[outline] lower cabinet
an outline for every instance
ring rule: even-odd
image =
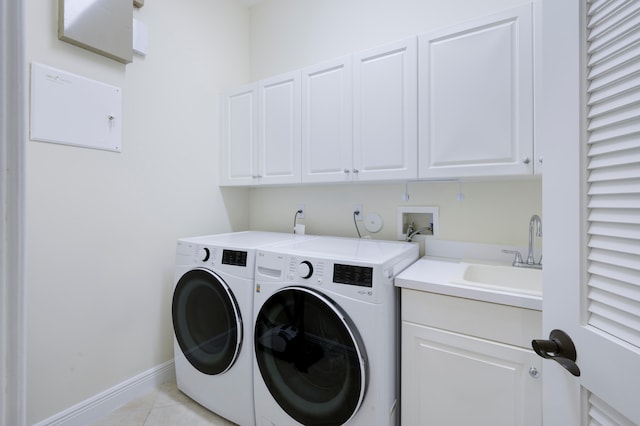
[[[497,426],[542,425],[542,360],[528,347],[530,340],[541,334],[541,312],[532,310],[411,290],[402,288],[401,421],[403,425],[464,425],[477,424]]]

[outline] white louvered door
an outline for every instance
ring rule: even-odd
[[[543,177],[543,218],[545,222],[545,250],[543,328],[546,336],[552,329],[562,329],[572,337],[577,350],[577,363],[581,371],[580,377],[573,377],[558,364],[551,361],[544,363],[544,425],[640,425],[640,0],[543,0],[542,71],[540,98],[542,105],[538,135],[550,148],[545,156],[545,173]]]

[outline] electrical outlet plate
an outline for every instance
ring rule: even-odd
[[[356,220],[358,221],[362,221],[364,216],[361,204],[354,204],[353,206],[352,213],[360,212],[356,216]]]

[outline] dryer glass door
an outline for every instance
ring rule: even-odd
[[[366,388],[366,357],[361,339],[348,316],[332,301],[322,294],[303,287],[289,287],[276,292],[263,304],[256,319],[255,330],[255,345],[256,359],[263,379],[273,398],[295,420],[303,424],[339,425],[348,421],[357,411],[362,402]]]
[[[175,336],[184,355],[193,366],[203,373],[210,375],[220,374],[228,370],[234,363],[239,353],[242,341],[242,322],[238,305],[228,285],[219,277],[212,272],[204,269],[193,269],[183,275],[178,282],[173,295],[172,314]]]

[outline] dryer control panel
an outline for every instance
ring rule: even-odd
[[[194,267],[202,267],[219,272],[226,272],[238,277],[247,278],[253,278],[254,268],[254,259],[249,250],[240,250],[197,243],[186,241],[178,241],[176,251],[176,265],[188,265]]]
[[[247,265],[247,251],[235,250],[224,249],[223,251],[221,264],[226,265],[230,265],[246,267]]]

